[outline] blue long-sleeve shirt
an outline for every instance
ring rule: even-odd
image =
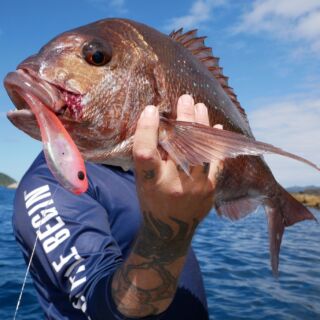
[[[38,234],[37,243],[30,270],[40,303],[47,319],[89,319],[93,320],[112,319],[127,319],[118,312],[111,295],[111,282],[113,274],[130,253],[130,248],[140,227],[141,217],[135,186],[135,180],[132,172],[124,172],[121,168],[88,163],[86,163],[89,186],[87,193],[77,196],[62,188],[51,174],[46,163],[42,152],[29,169],[20,183],[15,196],[13,223],[15,236],[23,252],[24,258],[28,262]],[[208,319],[206,300],[200,270],[192,248],[190,248],[179,282],[175,297],[169,308],[163,314],[143,319]]]

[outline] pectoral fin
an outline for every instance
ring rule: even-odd
[[[320,169],[317,165],[301,157],[285,151],[270,144],[257,141],[252,138],[230,131],[218,129],[196,123],[180,121],[170,120],[162,117],[160,125],[159,143],[164,150],[169,154],[171,158],[187,172],[188,165],[197,165],[218,160],[222,160],[226,158],[234,158],[240,155],[246,155],[259,156],[265,154],[272,153],[284,156],[303,162],[319,171]]]
[[[245,217],[249,214],[257,210],[259,206],[263,203],[265,197],[263,196],[249,197],[251,196],[245,196],[240,198],[222,202],[220,203],[216,203],[216,209],[218,214],[226,217],[230,219],[231,220],[238,220]]]

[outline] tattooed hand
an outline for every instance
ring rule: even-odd
[[[143,112],[138,122],[134,142],[133,154],[135,163],[137,187],[143,218],[143,223],[130,255],[121,268],[117,270],[113,279],[112,290],[113,297],[120,312],[127,316],[138,317],[161,313],[169,306],[175,294],[178,280],[193,235],[197,225],[207,214],[213,206],[216,177],[222,165],[220,162],[190,168],[190,177],[179,168],[171,158],[163,160],[157,148],[158,144],[159,113],[156,107],[148,105]],[[191,96],[184,95],[179,98],[177,109],[177,119],[183,121],[197,122],[202,124],[209,125],[209,121],[207,109],[204,104],[199,103],[195,105]]]
[[[135,135],[134,147],[133,152],[135,163],[137,183],[137,188],[142,208],[151,212],[153,216],[157,216],[162,220],[172,224],[170,217],[176,218],[192,225],[194,220],[200,221],[206,215],[213,205],[216,181],[216,177],[221,167],[221,162],[212,163],[209,165],[194,167],[190,168],[191,177],[189,177],[170,159],[166,160],[162,160],[157,148],[158,142],[158,136],[159,116],[157,108],[153,106],[148,106],[144,111],[139,121]],[[177,107],[177,120],[194,122],[209,125],[209,121],[207,109],[204,104],[200,103],[195,105],[191,96],[187,95],[182,95],[179,100]]]

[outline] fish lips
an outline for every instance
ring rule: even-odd
[[[40,79],[30,70],[19,69],[15,71],[8,73],[4,80],[4,86],[10,98],[16,107],[16,110],[12,110],[7,113],[8,119],[17,127],[33,137],[37,139],[40,139],[39,129],[36,123],[35,117],[23,97],[23,93],[28,93],[36,97],[54,112],[58,115],[65,106],[65,102],[59,90],[49,83]]]

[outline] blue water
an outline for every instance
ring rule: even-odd
[[[295,319],[312,320],[320,319],[320,226],[313,222],[303,222],[286,230],[281,253],[280,278],[276,280],[271,276],[267,244],[267,232],[265,214],[261,211],[239,222],[235,223],[220,219],[213,213],[201,225],[194,240],[194,246],[202,268],[210,312],[210,319],[254,319],[291,320]],[[11,227],[12,205],[14,191],[5,189],[0,187],[0,315],[0,320],[12,319],[26,268],[20,252],[14,240]],[[17,319],[43,319],[42,313],[37,302],[30,278],[28,279]],[[320,211],[312,210],[316,215],[320,221]]]

